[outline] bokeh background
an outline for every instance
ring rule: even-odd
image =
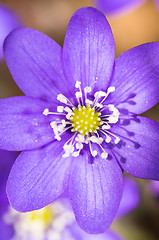
[[[79,8],[87,6],[93,6],[93,2],[90,0],[18,0],[1,0],[0,3],[3,3],[13,9],[19,16],[24,26],[30,27],[38,30],[48,35],[62,46],[68,23],[73,13]],[[107,16],[109,22],[111,26],[114,35],[116,46],[116,58],[125,51],[135,46],[148,42],[159,41],[159,11],[156,7],[154,0],[148,0],[136,9],[127,13],[120,15]],[[159,240],[159,196],[152,194],[148,180],[137,180],[140,189],[141,197],[141,204],[134,212],[114,223],[111,227],[128,240]],[[14,82],[6,65],[5,61],[0,61],[0,98],[10,97],[17,95],[22,95],[22,93]],[[154,107],[142,115],[146,116],[159,122],[159,104]]]

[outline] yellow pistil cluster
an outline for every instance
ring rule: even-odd
[[[95,109],[89,106],[79,106],[79,107],[74,109],[73,112],[73,114],[70,120],[71,120],[73,128],[73,131],[77,131],[82,135],[84,136],[89,134],[90,133],[95,133],[97,129],[98,129],[101,124],[101,120],[99,116],[102,115],[98,112],[95,112]]]
[[[31,222],[41,222],[43,225],[45,229],[49,227],[52,222],[52,221],[54,217],[52,211],[50,211],[49,207],[45,207],[45,208],[38,210],[33,211],[29,213],[28,214]]]

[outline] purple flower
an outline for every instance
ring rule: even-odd
[[[148,43],[129,50],[115,60],[115,44],[109,24],[101,12],[93,8],[82,8],[77,11],[70,20],[65,39],[63,49],[55,42],[45,35],[35,30],[27,28],[20,28],[12,32],[7,38],[4,45],[4,52],[8,66],[14,79],[26,96],[21,96],[0,100],[0,147],[7,150],[16,150],[23,151],[13,165],[7,184],[7,192],[11,205],[17,210],[22,212],[35,210],[46,206],[58,197],[68,188],[72,205],[76,219],[80,227],[89,233],[100,233],[105,231],[113,221],[120,203],[123,190],[123,170],[136,177],[154,179],[159,180],[159,123],[138,115],[155,105],[159,99],[159,43]]]
[[[133,10],[133,9],[138,7],[146,1],[144,0],[112,0],[93,0],[95,6],[101,10],[107,15],[125,14]]]
[[[0,5],[0,60],[2,60],[4,56],[3,55],[3,44],[4,40],[6,37],[12,30],[21,25],[20,22],[20,21],[16,15],[12,10],[5,6],[1,4]]]
[[[122,238],[111,231],[106,232],[97,236],[95,235],[90,235],[81,230],[76,223],[74,217],[69,201],[66,197],[60,198],[53,203],[43,209],[27,213],[21,213],[17,212],[10,207],[7,198],[5,191],[6,180],[10,169],[13,162],[16,154],[1,150],[0,153],[1,162],[0,163],[1,178],[0,185],[0,193],[6,201],[1,201],[0,208],[0,230],[2,239],[8,240],[12,239],[16,240],[20,239],[27,240],[47,240],[51,239],[62,240],[70,239],[75,240],[122,240]],[[123,195],[118,212],[118,217],[121,212],[123,216],[128,213],[138,206],[139,202],[139,196],[138,188],[134,181],[125,178]],[[132,206],[132,199],[138,199],[138,200],[133,202]]]

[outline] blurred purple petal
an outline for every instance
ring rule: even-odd
[[[155,0],[156,5],[159,11],[159,0]]]
[[[97,234],[89,234],[80,229],[77,224],[73,224],[73,226],[72,224],[68,230],[72,233],[72,237],[73,236],[75,240],[123,240],[123,238],[113,232],[109,230],[108,230],[104,233],[96,235]],[[69,240],[67,239],[63,238],[65,239],[63,240]]]
[[[159,197],[159,181],[152,180],[148,182],[148,187],[151,193],[157,197]]]
[[[114,62],[115,54],[115,45],[113,36],[109,24],[103,14],[99,11],[93,8],[87,8],[82,8],[75,12],[70,21],[66,34],[64,42],[63,51],[63,60],[64,70],[67,79],[70,83],[72,81],[75,86],[76,81],[81,81],[83,88],[87,86],[91,87],[94,89],[106,90],[106,88],[110,79]]]
[[[8,208],[8,202],[6,194],[6,184],[9,173],[12,166],[15,160],[18,155],[17,153],[1,150],[0,151],[0,212],[2,212],[4,211],[7,206]]]
[[[14,29],[20,26],[21,25],[20,21],[18,17],[14,12],[13,10],[4,5],[3,6],[0,2],[0,60],[2,60],[4,56],[3,55],[3,43],[7,35]]]
[[[86,153],[78,158],[78,162],[74,161],[74,166],[70,181],[70,186],[69,186],[71,202],[75,213],[76,219],[80,227],[85,231],[89,233],[101,233],[105,231],[109,227],[113,220],[120,203],[123,187],[123,178],[121,170],[119,166],[115,160],[104,160],[99,157],[94,158],[91,164],[91,156]]]
[[[136,8],[140,6],[141,4],[145,2],[145,0],[93,0],[95,4],[95,6],[101,10],[107,15],[126,14],[130,11],[132,11]]]
[[[116,217],[116,219],[120,218],[124,216],[132,211],[138,206],[140,202],[140,198],[139,187],[136,182],[133,179],[126,177],[124,179],[124,185],[122,198],[120,204]]]

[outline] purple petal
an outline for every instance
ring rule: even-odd
[[[70,195],[73,208],[75,213],[76,219],[80,227],[86,232],[95,234],[104,232],[108,228],[112,222],[118,209],[121,198],[123,187],[123,179],[121,170],[118,164],[114,159],[110,160],[104,160],[99,157],[94,158],[94,163],[90,163],[92,157],[85,154],[80,156],[80,158],[74,161],[74,166],[72,174],[70,180]]]
[[[157,197],[159,197],[159,181],[152,181],[154,180],[148,182],[148,188],[153,195]]]
[[[155,105],[159,100],[159,93],[158,95],[159,89],[159,43],[147,43],[131,49],[122,54],[119,58],[116,59],[114,76],[112,80],[111,85],[116,87],[116,89],[109,99],[109,102],[116,104],[119,108],[123,108],[127,109],[132,112],[139,114],[147,110]]]
[[[138,206],[140,201],[140,197],[139,188],[137,184],[133,179],[125,177],[124,180],[124,186],[122,198],[120,204],[116,217],[116,219],[124,216],[132,211]]]
[[[114,62],[115,52],[115,46],[113,37],[110,26],[105,17],[101,12],[96,9],[89,7],[85,8],[82,8],[76,11],[70,21],[67,31],[64,43],[63,52],[63,60],[64,70],[67,79],[75,84],[76,80],[82,82],[83,88],[87,86],[92,87],[96,89],[101,89],[105,90],[109,81],[111,75]]]
[[[7,35],[15,28],[21,26],[20,21],[14,12],[9,8],[1,4],[0,5],[0,60],[2,60],[4,56],[3,55],[3,43]]]
[[[51,100],[55,100],[58,94],[62,92],[64,95],[67,84],[63,75],[61,64],[61,47],[54,41],[44,34],[35,30],[27,28],[19,28],[12,32],[7,38],[4,44],[4,52],[7,64],[13,77],[17,84],[20,88],[26,95],[34,97],[38,97]]]
[[[72,235],[73,239],[80,240],[122,240],[124,239],[120,237],[120,236],[109,230],[104,233],[96,235],[97,234],[93,235],[95,234],[89,234],[85,232],[80,228],[78,226],[75,222],[74,224],[73,224],[67,229],[66,230],[70,232]],[[64,237],[63,239],[65,239]]]
[[[159,11],[159,0],[155,0],[156,5]]]
[[[16,97],[3,99],[0,100],[0,147],[0,148],[8,150],[15,151],[26,150],[39,147],[44,145],[52,141],[53,141],[54,137],[53,132],[50,126],[49,118],[47,118],[43,114],[44,109],[52,107],[51,103],[37,99],[32,98],[23,96]]]
[[[71,162],[69,158],[65,159],[62,157],[63,151],[63,147],[64,143],[62,140],[59,142],[55,141],[51,144],[43,148],[32,151],[26,151],[20,154],[13,166],[10,174],[8,179],[7,188],[7,192],[9,200],[13,208],[14,208],[18,211],[23,212],[30,211],[41,208],[47,205],[56,199],[60,195],[64,192],[68,184],[69,170]]]
[[[85,233],[85,238],[82,239],[84,240],[125,240],[118,235],[113,232],[112,232],[109,230],[108,229],[105,233],[96,235],[89,234]]]
[[[146,1],[144,0],[112,0],[93,0],[96,6],[97,7],[101,10],[107,15],[118,14],[126,14],[129,12],[127,11],[132,11],[133,9],[138,7],[138,6],[144,2]]]
[[[9,240],[13,239],[14,233],[14,231],[13,226],[8,224],[4,222],[3,215],[3,214],[1,215],[0,213],[0,227],[1,239],[4,240]]]
[[[113,133],[120,137],[121,140],[117,146],[112,149],[122,168],[127,172],[132,175],[136,177],[150,179],[155,180],[159,180],[159,127],[159,123],[147,118],[142,117],[138,117],[135,119],[130,121],[129,125],[117,125],[117,124],[113,126]]]

